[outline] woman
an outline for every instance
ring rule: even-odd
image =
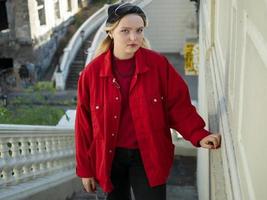
[[[106,28],[107,36],[98,49],[98,55],[81,73],[78,85],[78,98],[75,131],[76,131],[76,147],[77,175],[82,178],[83,186],[87,192],[94,192],[97,182],[107,194],[107,200],[130,200],[130,188],[132,188],[136,200],[166,200],[166,181],[173,161],[174,147],[171,140],[170,128],[174,128],[195,146],[213,149],[220,147],[220,135],[211,133],[204,129],[205,124],[203,120],[197,113],[191,103],[187,85],[166,58],[158,53],[148,49],[149,45],[144,37],[144,29],[147,25],[147,20],[143,11],[138,7],[129,3],[112,4],[108,9],[108,18],[106,22]]]

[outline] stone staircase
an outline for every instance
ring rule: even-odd
[[[83,59],[78,59],[76,58],[72,64],[70,68],[66,84],[66,89],[69,90],[76,90],[77,88],[77,84],[79,76],[80,70],[81,72],[84,67],[84,63]],[[82,51],[79,51],[79,53],[80,55]]]
[[[87,54],[85,51],[90,47],[94,37],[97,30],[97,28],[86,40],[81,48],[78,52],[69,70],[69,73],[67,78],[66,87],[67,90],[76,90],[77,88],[77,84],[79,76],[80,71],[82,71],[85,66],[84,65],[87,55]]]

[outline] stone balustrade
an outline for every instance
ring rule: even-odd
[[[22,126],[0,125],[0,199],[12,199],[11,196],[17,196],[17,193],[21,191],[21,187],[27,190],[25,187],[28,183],[33,183],[36,187],[38,184],[38,191],[42,185],[41,182],[45,184],[54,182],[58,180],[62,181],[67,178],[74,177],[75,162],[74,155],[75,151],[74,144],[74,136],[73,129],[67,129],[60,127],[34,126]],[[28,187],[28,191],[25,196],[37,191],[32,185]]]

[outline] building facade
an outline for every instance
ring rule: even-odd
[[[210,129],[214,132],[218,132],[222,134],[222,149],[209,152],[204,150],[199,152],[199,168],[198,179],[199,199],[224,200],[260,200],[267,199],[267,192],[265,182],[267,178],[267,161],[266,146],[265,142],[267,138],[266,130],[267,96],[267,24],[265,20],[267,17],[267,1],[261,0],[256,1],[238,0],[226,0],[222,1],[212,0],[202,0],[200,7],[200,37],[199,42],[200,48],[199,87],[199,107],[202,114],[208,120]]]
[[[19,79],[19,69],[23,66],[30,70],[35,71],[40,76],[43,74],[49,65],[58,45],[59,41],[66,32],[66,28],[73,19],[73,17],[79,10],[87,5],[89,1],[83,0],[29,0],[25,1],[15,0],[0,0],[0,66],[0,70],[9,68],[13,68],[13,70]]]

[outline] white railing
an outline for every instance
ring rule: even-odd
[[[75,175],[75,163],[74,154],[75,150],[74,145],[74,133],[73,129],[67,129],[60,127],[14,125],[0,125],[0,199],[19,199],[50,187],[55,184],[58,184],[74,177]]]
[[[56,83],[56,88],[60,90],[64,90],[66,81],[71,63],[72,63],[77,53],[81,47],[84,40],[85,39],[102,23],[103,23],[106,17],[106,9],[108,5],[104,5],[102,8],[95,13],[87,20],[82,24],[73,36],[70,41],[68,45],[64,50],[64,53],[61,61],[59,67],[54,74],[54,78]]]
[[[88,54],[87,53],[86,64],[90,62],[93,58],[95,53],[95,51],[99,43],[105,38],[106,34],[104,31],[104,28],[105,24],[103,23],[96,33],[93,41],[91,45],[87,50]]]

